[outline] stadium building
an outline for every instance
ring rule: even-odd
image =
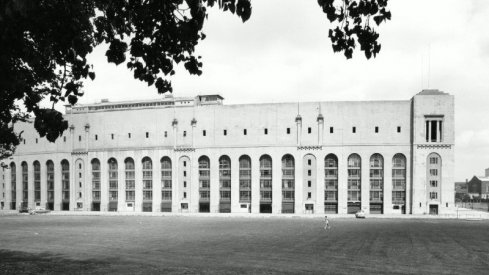
[[[66,106],[66,116],[70,128],[53,144],[39,137],[32,124],[16,124],[15,131],[23,131],[23,141],[12,158],[2,160],[6,167],[1,170],[1,205],[4,210],[38,206],[53,210],[64,211],[176,212],[275,213],[317,214],[328,213],[354,213],[361,209],[368,213],[439,214],[453,212],[454,205],[454,97],[437,90],[424,90],[409,100],[388,101],[277,103],[225,105],[220,95],[202,95],[191,98],[166,97],[162,99],[147,101],[111,102],[103,99],[101,103]]]

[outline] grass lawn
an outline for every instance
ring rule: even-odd
[[[245,218],[181,217],[71,216],[38,215],[33,216],[0,216],[0,274],[38,273],[98,273],[152,274],[163,273],[192,274],[197,273],[219,274],[228,273],[332,273],[353,274],[378,273],[391,274],[485,274],[489,273],[489,221],[389,219],[331,219],[332,230],[324,231],[322,219],[296,218]]]

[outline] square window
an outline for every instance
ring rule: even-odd
[[[290,134],[291,130],[290,132],[290,128],[287,128],[286,131],[287,134]]]
[[[244,129],[243,132],[244,135],[247,135],[247,129]]]
[[[146,132],[146,138],[149,138],[149,132]]]
[[[226,129],[224,130],[223,131],[224,136],[228,135],[227,134],[227,130]]]
[[[399,125],[397,128],[397,132],[400,133],[401,133],[401,127]]]
[[[352,133],[356,133],[356,127],[352,127]]]
[[[264,130],[264,134],[267,135],[268,135],[268,129],[266,127]]]
[[[330,127],[330,133],[334,133],[334,128],[332,127]]]
[[[379,131],[379,127],[377,126],[375,126],[375,133],[378,133]]]
[[[203,136],[206,136],[206,130],[203,130]]]
[[[311,134],[312,130],[311,127],[308,127],[308,134]]]

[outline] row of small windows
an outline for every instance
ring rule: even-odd
[[[264,128],[264,135],[268,135],[269,131],[268,132],[268,128]],[[226,128],[223,131],[223,136],[227,136],[228,132]],[[334,133],[334,127],[330,127],[329,131],[331,134]],[[308,126],[308,134],[312,134],[312,128]],[[286,133],[288,134],[292,133],[290,128],[286,128]],[[202,134],[203,136],[207,136],[207,132],[206,130],[202,130]],[[145,138],[149,138],[150,135],[149,132],[145,132]],[[379,133],[379,128],[377,125],[375,128],[375,133]],[[399,133],[401,132],[401,128],[399,125],[397,128],[397,132]],[[352,127],[352,133],[356,133],[356,127]],[[247,135],[247,129],[243,129],[243,135]],[[164,138],[168,137],[168,133],[166,130],[164,133]],[[185,137],[187,136],[187,131],[183,131],[182,135]],[[82,142],[82,137],[80,134],[78,137],[78,141]],[[96,133],[94,136],[94,140],[98,140],[98,136]],[[114,135],[112,132],[110,135],[112,140],[114,140]],[[129,140],[132,136],[131,133],[128,133],[128,136]],[[63,136],[63,142],[66,142],[66,136]],[[38,138],[36,138],[35,141],[36,145],[38,142]],[[26,140],[24,139],[22,144],[26,144]]]

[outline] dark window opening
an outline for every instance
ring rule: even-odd
[[[131,133],[128,133],[128,138],[131,138]]]
[[[287,128],[286,130],[287,134],[290,134],[290,128]]]
[[[95,135],[95,140],[98,140],[98,135]]]
[[[184,200],[187,196],[187,193],[185,191],[183,194],[183,195]]]
[[[164,132],[164,136],[166,139],[167,135],[167,131]]]
[[[397,128],[397,132],[400,133],[401,131],[401,127],[399,125]]]
[[[224,137],[225,136],[227,135],[227,130],[223,130]]]
[[[81,141],[81,134],[79,137],[79,141]]]
[[[437,121],[431,121],[431,142],[436,142],[437,140],[437,123],[438,125]]]
[[[66,142],[66,137],[64,135],[63,140],[63,142]]]
[[[26,144],[26,140],[24,138],[23,143],[24,144]]]
[[[379,127],[377,126],[375,126],[375,133],[378,133],[379,131]]]
[[[308,127],[308,134],[311,134],[312,130],[311,127]]]
[[[330,127],[330,133],[334,133],[334,128],[332,127]]]
[[[243,132],[244,135],[247,135],[247,129],[244,129]]]
[[[264,134],[267,135],[268,135],[268,129],[266,127],[264,130]]]
[[[308,170],[308,176],[311,176],[311,170]]]
[[[38,139],[36,137],[35,141],[37,145],[38,142]]]
[[[183,183],[183,187],[186,188],[187,186],[187,182],[185,180]]]
[[[311,199],[311,192],[308,192],[308,199]]]
[[[311,181],[308,181],[308,187],[311,187],[312,184]]]
[[[203,130],[203,136],[206,136],[206,130]]]
[[[146,132],[146,138],[149,138],[149,132]]]
[[[312,163],[311,159],[308,159],[308,165],[310,166]]]
[[[187,133],[186,131],[183,131],[183,137],[186,137]]]
[[[356,127],[352,127],[352,133],[356,133]]]
[[[111,138],[113,141],[114,137],[114,134],[111,134]]]

